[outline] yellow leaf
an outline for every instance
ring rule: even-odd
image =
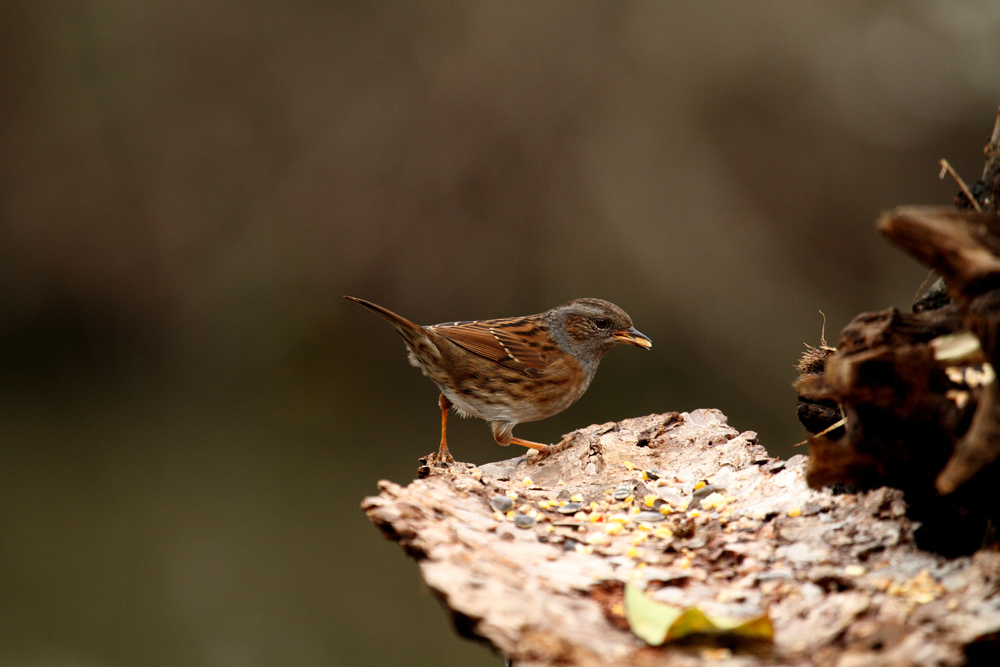
[[[669,640],[675,640],[697,634],[720,635],[749,640],[773,640],[773,626],[767,612],[748,619],[738,619],[708,614],[695,607],[683,609],[648,599],[640,587],[630,582],[626,583],[624,600],[626,617],[633,632],[650,645],[658,646]]]
[[[642,589],[629,581],[625,586],[625,593],[624,597],[626,616],[630,629],[639,637],[652,646],[658,646],[664,643],[671,625],[679,617],[681,612],[676,609],[654,601],[646,597]]]

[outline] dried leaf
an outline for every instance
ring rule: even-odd
[[[725,635],[742,639],[773,641],[773,626],[767,613],[748,619],[735,619],[706,613],[696,607],[682,608],[657,602],[647,597],[639,586],[629,582],[625,588],[625,606],[626,616],[631,630],[650,645],[658,646],[669,640],[675,640],[697,634]]]
[[[625,587],[625,610],[630,629],[639,637],[649,644],[655,646],[661,645],[665,642],[670,628],[683,612],[679,608],[656,602],[646,597],[642,589],[629,581]]]

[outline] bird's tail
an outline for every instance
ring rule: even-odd
[[[362,299],[345,295],[344,298],[357,303],[374,312],[389,322],[403,338],[409,348],[413,350],[419,347],[426,347],[428,343],[434,344],[431,338],[422,327],[383,307]]]

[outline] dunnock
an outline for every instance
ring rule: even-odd
[[[588,298],[574,300],[540,314],[510,318],[446,323],[422,327],[382,307],[355,297],[344,296],[378,314],[391,323],[403,338],[409,350],[409,361],[435,382],[441,391],[442,428],[439,452],[431,460],[454,462],[446,443],[447,410],[453,405],[460,415],[477,417],[489,421],[495,438],[500,445],[516,444],[537,450],[544,457],[553,447],[514,437],[511,430],[519,423],[540,420],[559,413],[579,399],[588,387],[603,356],[617,344],[626,343],[649,349],[652,341],[633,327],[630,318],[621,308],[604,300]]]

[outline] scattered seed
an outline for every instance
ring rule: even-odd
[[[698,482],[703,486],[696,486],[695,490],[692,494],[692,499],[701,499],[713,493],[726,491],[724,486],[712,484],[708,485]]]
[[[514,517],[514,524],[519,528],[525,529],[530,527],[536,523],[535,518],[529,515],[523,514],[516,514]]]
[[[663,474],[660,470],[656,469],[649,469],[643,471],[649,480],[657,480],[661,478]]]
[[[499,495],[493,497],[490,502],[491,508],[499,512],[504,513],[510,510],[513,506],[513,500],[509,497],[505,495]]]
[[[632,487],[626,486],[619,486],[613,493],[613,498],[617,501],[623,501],[632,494]]]
[[[561,514],[570,515],[574,514],[582,509],[583,504],[579,502],[571,502],[563,505],[559,507],[556,511]]]
[[[714,493],[722,493],[726,489],[719,485],[707,485],[702,482],[700,482],[695,485],[695,489],[692,495],[692,499],[689,505],[689,509],[696,509],[700,507],[702,499]]]
[[[608,536],[601,533],[594,533],[587,536],[585,540],[586,544],[591,545],[606,545],[610,543]]]
[[[663,521],[666,517],[659,512],[646,511],[637,513],[633,518],[636,522],[646,522],[650,523]]]

